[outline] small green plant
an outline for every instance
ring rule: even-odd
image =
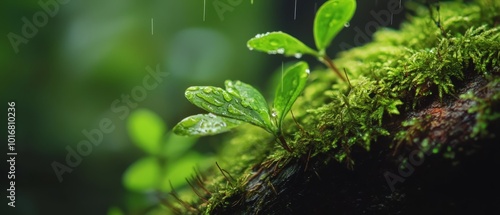
[[[282,54],[286,56],[293,56],[299,59],[304,54],[308,54],[316,57],[339,76],[342,80],[346,81],[344,77],[326,53],[326,49],[330,44],[333,38],[338,34],[345,24],[349,22],[353,15],[356,8],[356,0],[330,0],[323,4],[319,9],[315,17],[313,30],[317,51],[309,47],[291,35],[281,32],[271,32],[263,34],[259,34],[248,41],[247,45],[250,50],[256,50],[265,52],[269,54]]]
[[[190,177],[192,172],[190,170],[199,163],[205,162],[207,158],[200,154],[189,150],[193,146],[197,139],[193,137],[188,138],[176,135],[168,131],[167,127],[159,115],[147,109],[139,109],[131,113],[127,121],[128,132],[133,143],[145,152],[145,156],[136,161],[128,167],[123,176],[123,184],[128,190],[136,192],[145,192],[158,190],[165,191],[169,189],[171,184],[174,188],[179,188],[186,185],[184,179]]]
[[[309,73],[309,69],[307,63],[303,62],[299,62],[285,69],[281,84],[276,88],[273,106],[271,109],[262,94],[251,85],[238,81],[227,80],[225,83],[225,89],[209,86],[196,86],[190,87],[186,90],[185,95],[188,100],[195,105],[211,113],[208,114],[200,114],[191,116],[184,119],[173,128],[175,134],[186,136],[201,136],[218,134],[228,131],[244,122],[250,123],[266,130],[280,140],[280,144],[289,152],[293,151],[287,144],[282,132],[282,122],[294,103],[305,87]]]

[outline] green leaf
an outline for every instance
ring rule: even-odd
[[[158,152],[161,146],[162,140],[166,131],[166,127],[163,121],[160,116],[153,112],[149,110],[145,109],[139,109],[134,112],[129,116],[127,124],[129,134],[134,144],[136,144],[138,147],[151,154],[154,154]]]
[[[220,116],[210,113],[208,114],[201,114],[190,116],[184,119],[180,122],[173,128],[173,132],[178,135],[185,136],[200,136],[213,135],[221,133],[226,132],[239,125],[243,122],[242,121]]]
[[[321,54],[328,47],[333,39],[339,32],[343,28],[345,24],[350,21],[355,11],[356,7],[356,0],[330,0],[325,3],[321,6],[317,12],[314,22],[314,27],[313,31],[316,45]]]
[[[251,39],[247,42],[247,47],[251,50],[255,49],[256,50],[265,52],[269,54],[283,54],[286,56],[294,56],[300,58],[304,54],[309,54],[317,56],[317,52],[313,50],[307,46],[297,39],[285,33],[281,32],[272,32],[264,34],[260,34],[255,37]]]
[[[200,169],[204,169],[202,164],[207,164],[207,157],[203,156],[198,153],[192,152],[184,156],[179,159],[167,164],[165,167],[165,174],[161,182],[161,190],[166,191],[171,191],[170,184],[171,182],[174,189],[186,185],[186,178],[190,178],[194,173],[194,168],[201,165]]]
[[[301,61],[287,68],[282,78],[282,82],[278,86],[275,91],[274,106],[272,116],[278,118],[278,128],[281,129],[281,124],[284,118],[291,108],[294,103],[305,87],[310,72],[307,63]]]
[[[133,191],[145,191],[152,190],[158,188],[158,185],[161,174],[161,169],[158,161],[155,157],[149,156],[150,157],[143,158],[137,161],[130,166],[128,168],[125,173],[123,177],[123,183],[126,188]]]
[[[248,103],[244,103],[240,97],[230,93],[218,87],[204,86],[200,87],[196,86],[194,87],[190,87],[186,90],[185,95],[188,100],[195,105],[209,112],[217,115],[239,120],[250,123],[265,129],[269,129],[266,123],[266,120],[262,118],[258,111],[253,109]]]
[[[244,106],[256,111],[264,122],[268,128],[273,126],[270,120],[269,107],[263,95],[256,89],[250,85],[240,81],[236,81],[226,80],[225,83],[226,91],[231,94],[242,99],[241,104]]]
[[[198,139],[197,137],[189,137],[177,135],[173,133],[170,133],[167,138],[164,142],[163,151],[163,155],[164,155],[169,159],[174,160],[178,158],[180,156],[182,156],[195,144]]]

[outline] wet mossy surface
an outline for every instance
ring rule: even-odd
[[[489,210],[498,211],[494,200],[486,194],[496,196],[500,188],[498,181],[491,173],[500,165],[498,129],[500,118],[500,2],[493,0],[479,0],[471,2],[440,2],[440,28],[430,16],[429,8],[411,2],[407,5],[413,12],[399,30],[379,29],[371,43],[341,53],[334,61],[339,68],[345,68],[350,82],[341,81],[330,71],[319,69],[312,72],[305,90],[292,109],[294,119],[290,113],[284,122],[284,134],[293,150],[291,154],[279,146],[273,136],[259,128],[244,126],[232,133],[219,155],[220,168],[205,174],[203,187],[211,192],[203,197],[208,200],[191,203],[190,210],[180,204],[176,206],[181,213],[206,214],[333,214],[437,214],[480,213]]]

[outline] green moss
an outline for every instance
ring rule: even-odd
[[[483,138],[489,136],[488,127],[490,123],[500,119],[500,112],[498,112],[499,107],[500,103],[500,77],[496,77],[489,82],[483,90],[487,92],[492,94],[485,97],[479,97],[470,91],[460,96],[461,99],[473,100],[475,104],[467,111],[476,115],[476,123],[473,129],[471,136],[473,138],[481,137]]]
[[[428,8],[414,4],[408,6],[416,12],[398,30],[382,29],[375,33],[373,41],[366,45],[343,52],[335,62],[339,68],[346,69],[350,82],[342,82],[331,72],[320,68],[312,72],[307,87],[292,109],[295,119],[289,114],[283,122],[284,135],[295,152],[289,153],[278,146],[272,136],[267,134],[261,129],[250,126],[242,127],[226,144],[220,155],[220,166],[233,176],[230,183],[218,170],[212,172],[212,177],[207,178],[207,188],[213,192],[207,203],[201,204],[200,211],[207,213],[219,207],[229,207],[238,200],[237,196],[243,195],[249,179],[255,171],[254,167],[263,163],[272,163],[325,153],[333,153],[338,161],[353,165],[355,161],[348,157],[352,147],[361,147],[369,151],[371,143],[383,136],[393,136],[394,142],[399,144],[417,142],[423,147],[427,141],[427,150],[442,151],[448,157],[455,157],[451,149],[431,145],[426,139],[414,139],[415,134],[426,130],[425,118],[406,121],[401,125],[406,130],[397,134],[390,134],[385,123],[393,116],[419,107],[419,101],[428,98],[440,98],[455,93],[455,85],[465,78],[467,72],[472,71],[489,79],[488,89],[494,92],[489,98],[480,98],[470,93],[462,96],[463,99],[470,99],[478,103],[468,111],[476,114],[477,123],[473,135],[486,135],[488,123],[500,118],[498,111],[498,103],[500,96],[498,70],[497,74],[490,72],[500,67],[500,6],[497,0],[479,0],[472,3],[460,3],[453,2],[441,3],[440,15],[443,32],[429,16]]]
[[[403,121],[401,125],[404,129],[395,134],[394,139],[395,145],[394,150],[397,152],[399,148],[400,148],[402,144],[409,144],[420,143],[420,147],[422,147],[422,151],[427,151],[431,150],[431,146],[429,143],[428,139],[421,140],[420,138],[423,134],[428,133],[429,129],[429,122],[432,116],[428,115],[426,117],[418,118],[414,117],[409,120]]]

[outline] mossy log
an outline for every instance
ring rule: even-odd
[[[392,118],[388,129],[395,133],[400,130],[411,130],[400,126],[402,121],[415,118],[423,120],[423,130],[413,134],[413,138],[428,139],[432,142],[440,142],[449,153],[453,152],[453,157],[446,157],[441,153],[424,150],[426,148],[418,143],[401,145],[397,150],[389,150],[387,145],[394,137],[384,137],[373,143],[370,151],[354,146],[351,155],[356,164],[354,169],[347,168],[345,164],[325,161],[333,160],[330,154],[321,154],[311,158],[305,156],[278,168],[276,163],[258,165],[254,168],[253,179],[248,182],[243,193],[232,197],[232,205],[214,209],[213,214],[486,214],[486,212],[500,211],[496,204],[499,199],[495,197],[500,192],[499,177],[493,174],[500,164],[499,137],[470,138],[476,123],[475,114],[467,112],[475,102],[450,96],[442,100],[438,98],[429,101],[419,109],[409,112],[403,116]],[[470,91],[482,98],[489,98],[494,93],[486,88],[487,80],[477,75],[466,79],[458,90],[461,94]],[[492,132],[498,131],[500,121],[494,121],[490,127]],[[495,111],[500,113],[500,106],[496,105]],[[423,157],[416,156],[423,152]]]
[[[256,128],[244,126],[225,143],[219,158],[219,170],[205,175],[201,188],[208,191],[198,203],[183,203],[174,210],[181,213],[202,214],[482,214],[500,211],[497,207],[500,177],[492,175],[500,164],[499,147],[500,107],[500,3],[495,0],[477,0],[472,2],[449,2],[440,4],[439,22],[428,14],[433,8],[420,5],[407,5],[413,12],[399,30],[383,29],[376,32],[372,42],[341,53],[334,61],[338,68],[343,68],[350,80],[342,81],[331,72],[320,68],[312,71],[306,88],[292,108],[292,114],[285,119],[283,132],[294,153],[287,152],[275,142],[275,138]]]

